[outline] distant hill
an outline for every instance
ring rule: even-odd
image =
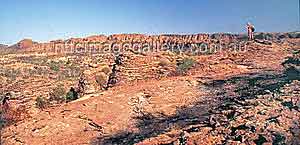
[[[32,47],[34,43],[38,43],[33,41],[30,39],[24,39],[20,41],[16,44],[10,46],[7,48],[14,49],[24,49],[31,48]]]
[[[0,44],[0,49],[3,49],[8,47],[8,45]]]

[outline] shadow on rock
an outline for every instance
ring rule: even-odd
[[[126,131],[115,134],[111,136],[106,136],[100,137],[93,142],[95,144],[132,144],[137,143],[144,140],[148,138],[154,137],[164,133],[168,132],[172,129],[178,129],[186,127],[190,125],[198,124],[203,123],[208,119],[209,115],[208,109],[207,102],[201,102],[192,105],[180,108],[177,110],[176,114],[170,116],[159,113],[152,114],[150,113],[144,113],[139,116],[134,118],[136,121],[136,126],[139,130],[136,132],[132,132]],[[176,142],[176,137],[175,140]]]
[[[198,102],[184,107],[178,108],[175,114],[170,116],[158,113],[150,114],[152,113],[145,113],[133,119],[135,119],[137,131],[125,131],[115,134],[106,136],[102,136],[94,140],[92,144],[132,144],[140,142],[148,138],[155,137],[161,134],[167,133],[173,129],[183,129],[191,125],[202,124],[214,128],[213,120],[217,121],[220,118],[211,116],[216,116],[222,111],[227,110],[232,111],[234,107],[239,106],[245,107],[253,105],[244,100],[256,99],[258,95],[261,95],[279,92],[283,86],[290,83],[294,80],[300,80],[300,71],[295,67],[288,66],[283,72],[275,71],[271,71],[259,73],[255,73],[234,77],[224,80],[214,80],[204,84],[205,88],[214,94],[212,97],[207,97],[207,100]],[[229,112],[226,116],[227,122],[238,115],[236,112]],[[231,128],[232,130],[231,134],[227,135],[226,139],[237,139],[234,137],[235,131],[240,128]],[[178,140],[179,136],[173,136],[171,141],[164,143],[167,144],[171,144]],[[197,131],[197,129],[192,129],[187,131],[190,132]],[[285,62],[283,65],[290,64]]]

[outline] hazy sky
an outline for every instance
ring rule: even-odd
[[[97,34],[134,33],[156,34],[161,33],[177,33],[228,32],[239,33],[244,32],[246,22],[249,21],[255,25],[257,31],[271,32],[278,31],[293,31],[300,30],[299,17],[299,0],[1,0],[0,17],[0,43],[8,44],[12,44],[24,38],[30,38],[37,41],[46,41],[54,39],[64,39],[72,37],[82,37]]]

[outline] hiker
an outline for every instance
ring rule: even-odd
[[[248,36],[248,40],[254,40],[254,34],[255,28],[252,24],[248,22],[246,27],[247,29]]]

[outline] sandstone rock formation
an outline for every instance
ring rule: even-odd
[[[16,44],[15,45],[9,46],[9,48],[16,49],[24,50],[34,47],[34,44],[37,44],[37,42],[34,42],[30,39],[24,39],[20,41]]]
[[[16,46],[20,49],[24,49],[31,48],[32,47],[34,42],[30,39],[25,39],[21,40],[17,45],[19,46]]]
[[[169,35],[165,34],[161,35],[155,35],[133,34],[115,34],[107,36],[103,35],[97,35],[91,36],[84,38],[72,38],[65,40],[54,40],[47,43],[36,43],[29,39],[25,39],[21,41],[17,44],[12,47],[13,48],[25,49],[30,48],[36,51],[56,51],[61,52],[61,49],[67,49],[76,48],[69,51],[74,51],[81,48],[88,47],[88,46],[93,48],[95,47],[99,48],[105,47],[105,44],[112,46],[115,44],[139,44],[141,45],[146,43],[152,46],[159,46],[165,44],[173,45],[178,47],[187,45],[206,43],[206,44],[231,43],[235,41],[239,41],[246,40],[246,35],[242,34],[235,34],[219,33],[214,34],[202,34],[180,35],[171,34]],[[263,40],[277,40],[289,38],[300,38],[299,32],[292,32],[288,33],[255,33],[255,38]]]

